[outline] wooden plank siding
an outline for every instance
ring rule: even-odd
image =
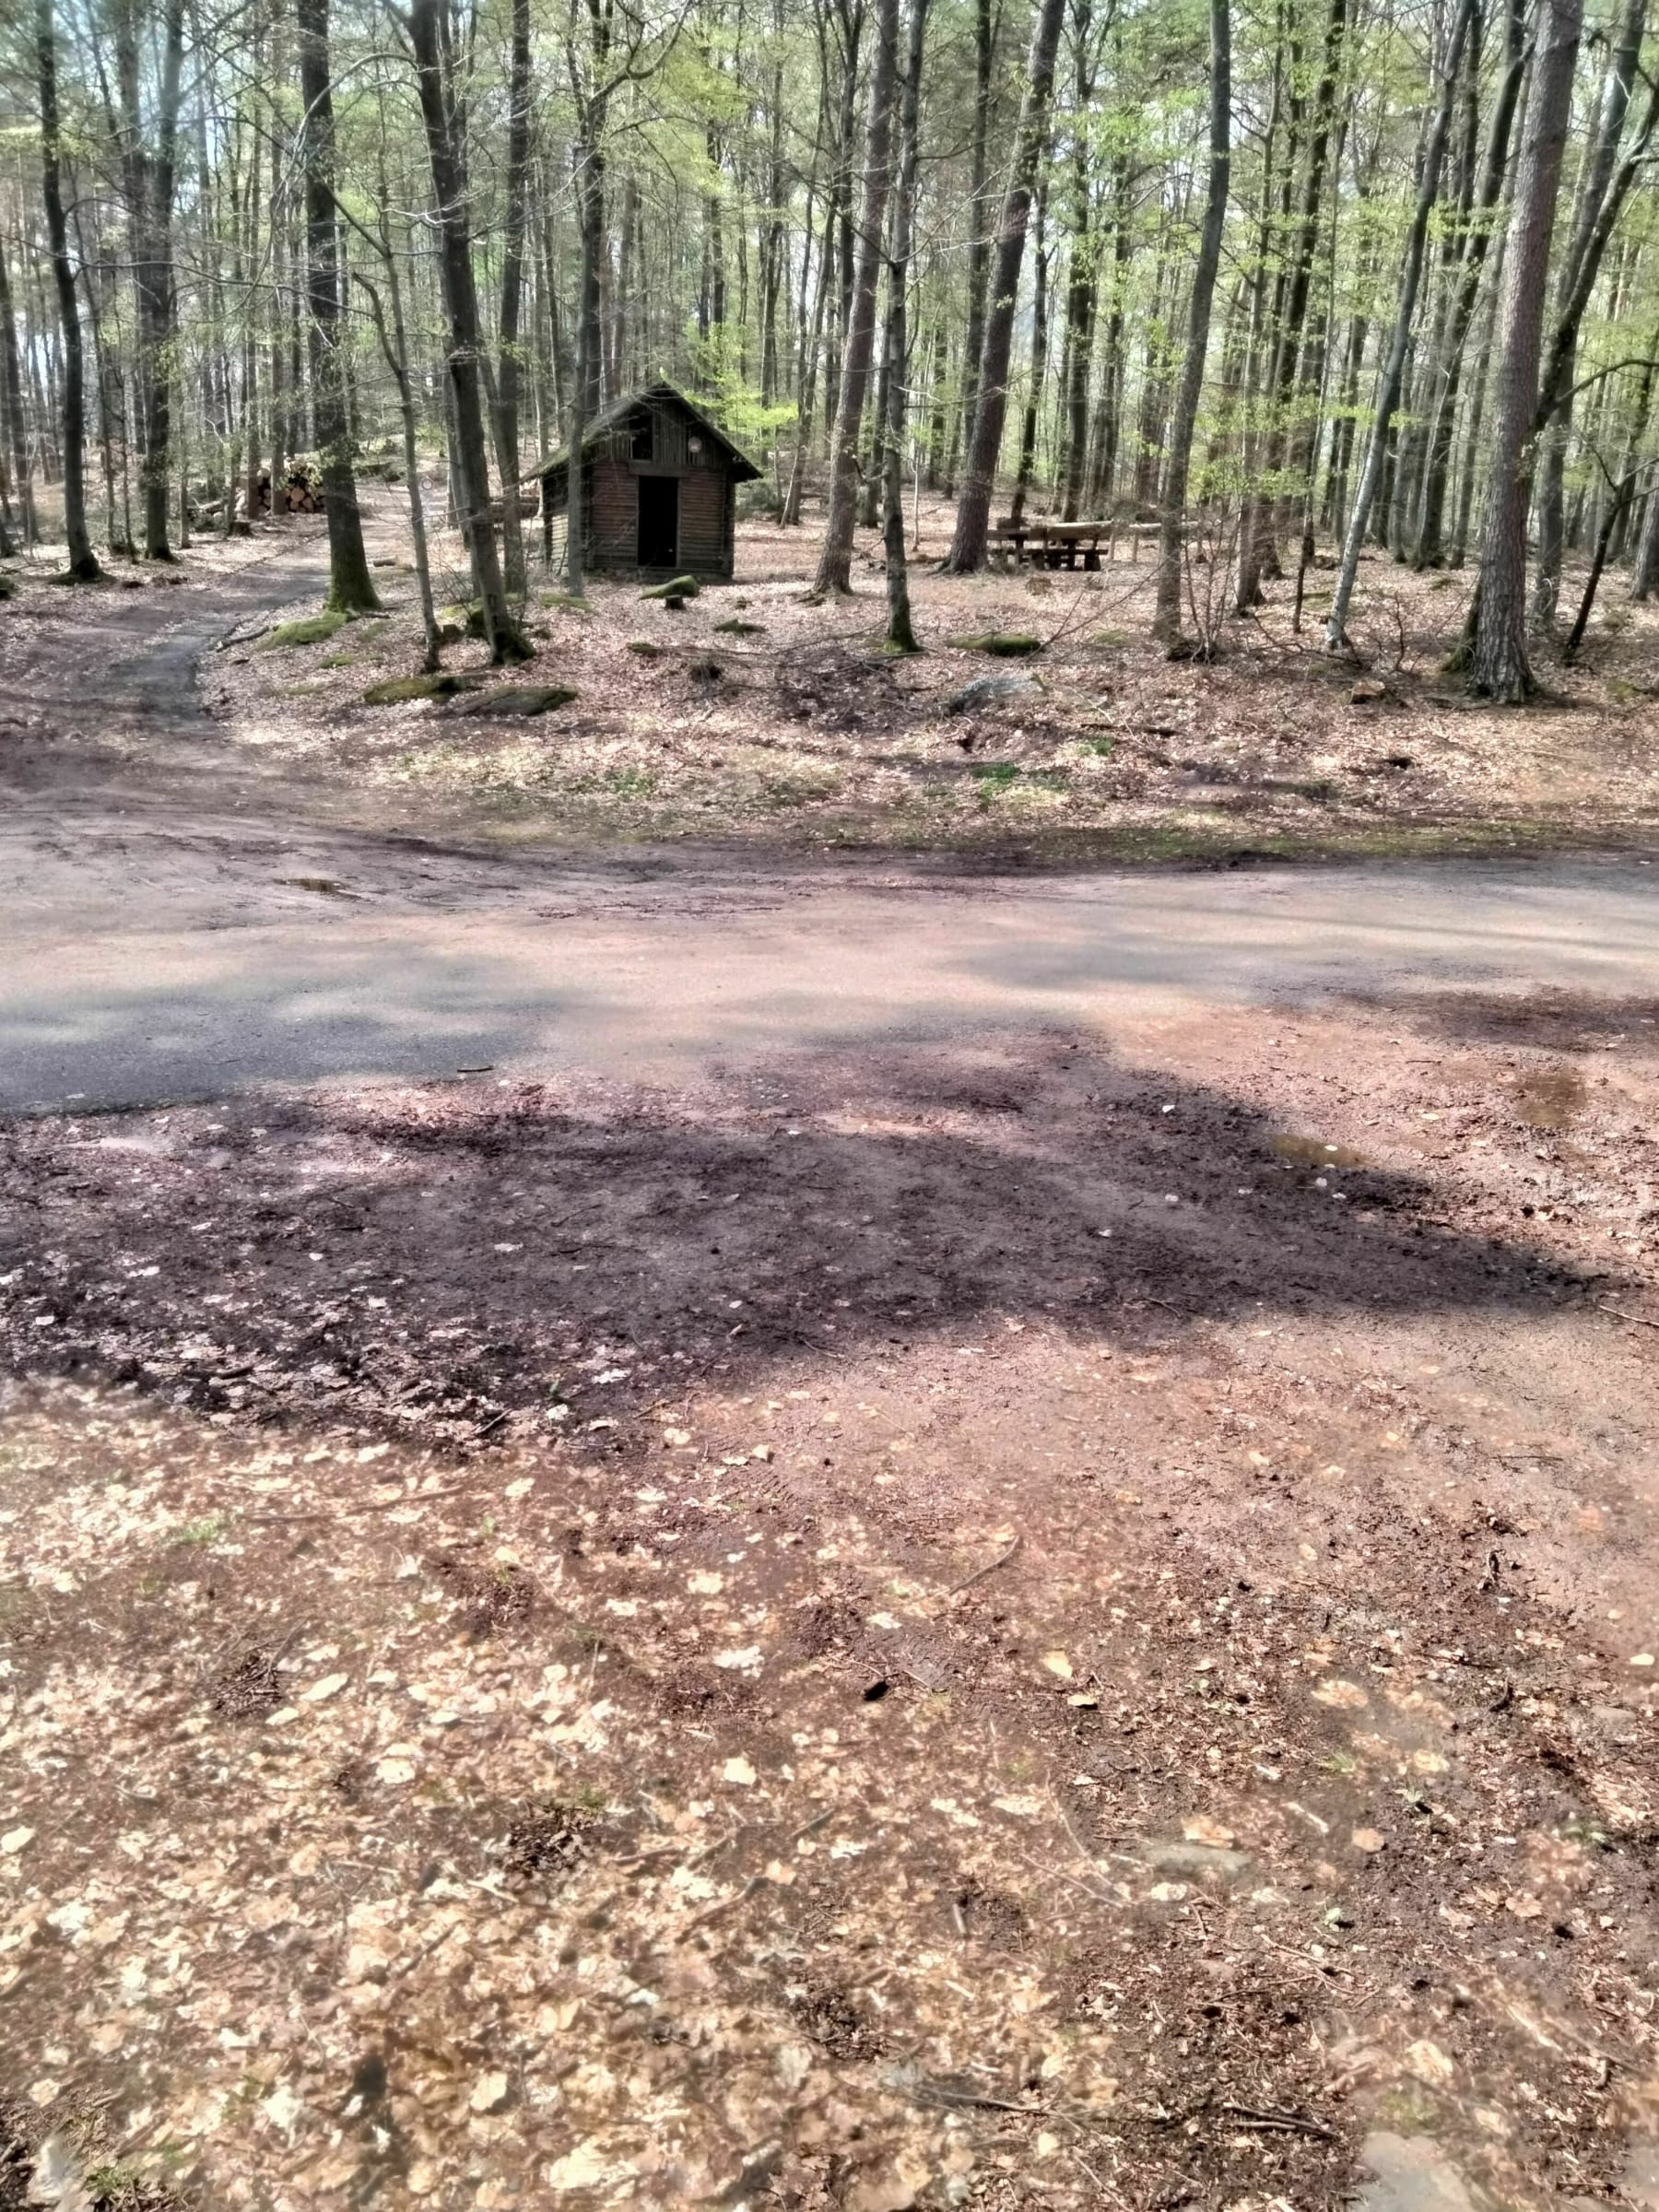
[[[710,467],[693,465],[680,477],[678,563],[688,573],[724,577],[731,574],[724,526],[725,483],[723,473]]]
[[[635,567],[638,557],[638,496],[632,471],[627,464],[611,457],[593,462],[587,470],[590,559],[599,568]]]

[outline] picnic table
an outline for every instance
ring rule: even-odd
[[[1132,560],[1137,562],[1142,542],[1155,543],[1161,531],[1159,522],[1128,522],[1117,517],[1069,523],[1006,518],[999,520],[991,533],[992,543],[1012,553],[1017,564],[1023,562],[1048,569],[1076,569],[1080,564],[1085,571],[1097,571],[1112,561],[1119,535],[1128,536]]]
[[[1115,524],[1110,520],[1065,523],[1006,519],[997,524],[992,535],[995,542],[1012,551],[1017,562],[1030,560],[1032,565],[1053,569],[1076,569],[1080,559],[1085,570],[1097,571],[1100,568],[1102,541],[1108,546],[1108,559]]]

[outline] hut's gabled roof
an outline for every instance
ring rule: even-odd
[[[737,482],[758,479],[762,473],[710,416],[667,382],[658,382],[614,399],[584,426],[582,448],[586,454],[625,424],[637,406],[668,403],[681,411],[700,434],[708,439],[724,457],[729,473]],[[540,459],[521,481],[539,480],[568,465],[570,454],[568,445]]]

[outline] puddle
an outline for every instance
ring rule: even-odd
[[[1271,1147],[1275,1156],[1285,1161],[1314,1167],[1349,1169],[1362,1168],[1370,1164],[1363,1154],[1349,1147],[1306,1136],[1282,1135],[1273,1137]]]
[[[1524,1126],[1540,1131],[1559,1131],[1570,1125],[1583,1108],[1586,1089],[1582,1077],[1571,1067],[1559,1066],[1537,1070],[1521,1078],[1514,1088],[1517,1117]]]

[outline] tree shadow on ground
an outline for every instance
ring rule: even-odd
[[[1107,1341],[1141,1342],[1149,1324],[1273,1310],[1385,1314],[1545,1312],[1573,1282],[1525,1246],[1446,1230],[1425,1177],[1275,1148],[1276,1126],[1257,1107],[1223,1090],[1128,1070],[1078,1034],[1055,1030],[959,1048],[908,1044],[797,1056],[691,1095],[578,1082],[308,1094],[164,1116],[14,1124],[0,1141],[8,1227],[0,1248],[0,1311],[14,1371],[103,1376],[235,1421],[331,1422],[457,1447],[553,1424],[621,1423],[709,1373],[737,1389],[808,1351],[844,1358],[1026,1314]]]
[[[1543,987],[1521,994],[1494,991],[1444,991],[1388,999],[1362,994],[1352,1002],[1369,1013],[1390,1010],[1407,1015],[1416,1028],[1460,1042],[1580,1053],[1627,1041],[1638,1048],[1659,1052],[1659,994],[1618,996]]]

